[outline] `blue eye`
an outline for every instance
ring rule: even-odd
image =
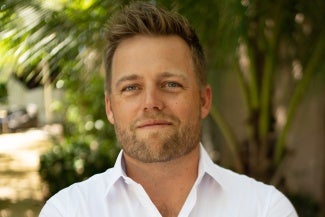
[[[179,84],[172,82],[170,82],[166,84],[168,85],[166,86],[171,87],[179,87]]]
[[[170,88],[174,88],[181,87],[181,85],[179,83],[175,82],[166,82],[163,86]]]
[[[124,87],[121,92],[127,92],[134,91],[138,89],[137,85],[130,85],[125,87]]]

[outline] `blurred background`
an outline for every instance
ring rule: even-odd
[[[178,11],[187,17],[196,29],[206,52],[208,72],[214,95],[212,113],[204,122],[203,142],[214,161],[223,166],[274,185],[288,196],[301,216],[325,216],[325,30],[325,0],[283,0],[157,0],[152,2]],[[105,24],[111,15],[130,1],[124,0],[0,0],[0,197],[0,217],[19,216],[37,216],[46,199],[58,191],[74,182],[83,180],[95,173],[102,172],[113,165],[119,148],[116,142],[113,129],[106,119],[104,104],[102,54],[105,43]]]

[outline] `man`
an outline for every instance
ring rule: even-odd
[[[44,217],[49,216],[135,216],[148,217],[161,216],[165,217],[188,216],[248,216],[269,217],[298,216],[290,202],[272,186],[268,186],[242,175],[237,174],[213,164],[200,142],[201,122],[208,114],[211,106],[212,94],[206,78],[203,52],[197,36],[186,20],[178,14],[158,8],[149,3],[134,2],[123,10],[112,19],[108,27],[108,45],[105,55],[106,77],[106,111],[109,122],[114,125],[118,141],[122,148],[114,167],[101,174],[96,175],[83,182],[75,184],[61,191],[50,199],[42,210],[40,216]]]

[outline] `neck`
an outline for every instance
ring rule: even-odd
[[[156,179],[160,180],[165,177],[172,181],[176,179],[194,179],[194,182],[197,177],[200,151],[199,151],[200,147],[199,145],[186,155],[166,162],[144,163],[131,157],[125,153],[124,154],[125,163],[126,169],[126,174],[131,178],[140,184],[144,184],[145,180],[149,180],[151,181]]]
[[[163,216],[177,216],[198,176],[198,168],[200,151],[200,147],[199,145],[185,156],[167,162],[151,163],[144,163],[132,158],[124,153],[126,172],[128,176],[138,183],[142,185],[145,190],[152,201]]]

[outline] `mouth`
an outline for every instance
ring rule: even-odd
[[[161,127],[168,126],[172,125],[172,123],[168,121],[162,120],[146,120],[148,121],[144,121],[138,124],[137,128],[141,128],[140,129],[144,128]]]

